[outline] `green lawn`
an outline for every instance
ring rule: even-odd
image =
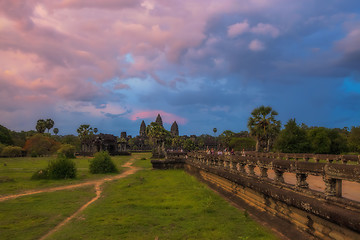
[[[32,239],[37,239],[44,235],[67,217],[71,215],[83,205],[95,196],[94,186],[81,188],[73,190],[60,191],[48,193],[36,194],[11,200],[0,202],[0,239],[9,239],[13,240],[17,239],[21,240]]]
[[[89,157],[79,157],[74,159],[77,169],[77,179],[55,180],[32,180],[30,179],[33,173],[40,169],[46,168],[50,160],[55,159],[55,157],[41,157],[37,158],[25,157],[23,158],[0,158],[0,196],[22,192],[27,190],[59,186],[62,185],[67,185],[81,182],[92,179],[97,179],[109,175],[114,175],[112,174],[89,174]],[[113,156],[112,159],[121,173],[122,171],[121,165],[129,160],[133,156]]]
[[[110,182],[105,185],[103,195],[99,200],[84,211],[81,219],[75,219],[69,224],[49,238],[51,239],[154,239],[158,236],[158,239],[277,239],[274,235],[250,219],[242,212],[232,206],[227,202],[198,181],[181,170],[150,170],[150,160],[138,160],[136,164],[147,168],[128,177],[114,182]]]

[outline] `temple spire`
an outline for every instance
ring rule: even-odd
[[[155,122],[161,126],[162,128],[163,126],[163,122],[161,117],[159,113],[158,115]]]
[[[143,137],[146,136],[146,125],[144,121],[145,120],[143,120],[140,126],[140,128],[139,135]]]
[[[176,121],[175,120],[171,127],[171,135],[174,136],[179,136],[179,134],[178,125]]]

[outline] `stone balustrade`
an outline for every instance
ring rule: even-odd
[[[309,185],[307,179],[309,175],[322,176],[325,186],[325,196],[342,197],[342,180],[360,183],[360,164],[356,164],[348,165],[344,159],[351,159],[341,155],[299,154],[260,153],[248,152],[243,156],[237,154],[233,155],[211,155],[201,152],[192,152],[187,155],[189,161],[195,164],[202,164],[213,167],[220,168],[235,173],[239,173],[270,180],[268,177],[268,172],[270,169],[274,171],[275,177],[272,181],[278,184],[284,184],[284,172],[292,173],[296,175],[296,180],[295,189],[301,190],[308,189]],[[254,170],[257,166],[260,172],[257,176]],[[309,159],[315,159],[310,162]]]
[[[346,164],[350,162],[353,164],[360,164],[360,155],[344,155],[322,154],[318,154],[296,153],[266,153],[247,151],[249,152],[245,152],[245,156],[248,157],[262,157],[276,159],[288,160],[303,161],[307,161],[311,160],[314,162],[320,162],[337,163]],[[238,151],[236,155],[240,155],[242,154]]]

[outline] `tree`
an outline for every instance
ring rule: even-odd
[[[223,147],[229,147],[229,144],[231,140],[234,136],[235,135],[234,132],[233,132],[229,130],[225,130],[222,134],[219,135],[219,139],[222,146],[223,144]]]
[[[297,124],[295,119],[290,119],[285,126],[285,127],[280,133],[276,140],[275,145],[276,149],[280,151],[280,152],[289,153],[303,153],[308,152],[310,147],[308,142],[306,130],[302,128]]]
[[[350,133],[348,137],[348,140],[349,150],[353,152],[360,152],[360,127],[355,127],[354,125],[351,129]]]
[[[5,127],[1,125],[0,126],[0,143],[7,145],[11,145],[13,144],[13,140],[12,139],[10,130]]]
[[[53,129],[54,123],[55,122],[51,119],[46,119],[45,124],[47,130],[48,128],[48,134],[49,132],[49,131],[52,127]]]
[[[44,133],[47,127],[46,125],[46,121],[42,119],[40,119],[37,121],[36,128],[37,132],[40,133]]]
[[[271,141],[273,141],[280,131],[281,123],[274,118],[279,114],[269,106],[265,107],[266,106],[261,106],[256,108],[252,111],[251,116],[248,121],[248,127],[252,136],[255,137],[257,142],[256,147],[256,151],[259,151],[259,146],[263,147],[267,152],[270,149]]]
[[[216,137],[217,128],[213,128],[214,136]]]
[[[81,124],[77,130],[78,135],[81,141],[83,147],[87,149],[82,149],[82,151],[87,152],[88,148],[90,147],[92,139],[93,139],[93,130],[90,126],[89,124]]]
[[[94,128],[94,133],[96,134],[98,132],[98,128]]]
[[[195,150],[195,143],[190,139],[186,139],[183,144],[183,149],[187,151],[191,151]]]
[[[24,148],[27,152],[29,154],[32,156],[37,156],[50,155],[56,152],[60,146],[60,143],[55,141],[54,139],[49,137],[42,134],[36,134],[28,139],[25,144]]]
[[[171,137],[171,133],[166,130],[159,124],[155,122],[152,122],[151,124],[147,126],[146,131],[148,137],[149,137],[153,144],[153,157],[164,157],[164,147],[166,139]]]
[[[317,127],[308,131],[308,138],[310,142],[311,150],[314,153],[321,154],[325,154],[330,153],[331,147],[331,141],[328,135],[328,131],[326,128],[322,127]]]
[[[58,128],[54,128],[53,131],[55,135],[57,135],[59,131],[59,129]]]

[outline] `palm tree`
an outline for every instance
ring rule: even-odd
[[[216,136],[217,128],[213,128],[214,136]]]
[[[36,128],[37,132],[42,133],[44,133],[46,129],[46,121],[42,119],[40,119],[37,121]]]
[[[269,106],[265,107],[263,105],[257,108],[252,111],[251,116],[248,121],[248,126],[251,135],[255,137],[257,142],[256,145],[256,151],[259,151],[259,146],[260,144],[266,147],[266,151],[269,151],[271,142],[277,135],[280,132],[281,122],[274,118],[279,114]]]
[[[46,129],[48,129],[48,134],[49,132],[49,131],[52,127],[53,129],[54,123],[55,122],[51,119],[46,119],[45,124],[46,125]]]
[[[54,128],[53,131],[55,135],[57,135],[59,131],[59,129],[58,128]]]

